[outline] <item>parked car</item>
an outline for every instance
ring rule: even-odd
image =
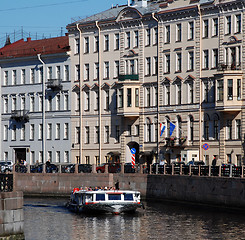
[[[193,165],[197,166],[201,165],[205,165],[206,164],[202,161],[190,161],[186,164],[189,165]]]
[[[46,164],[46,173],[57,173],[58,172],[58,168],[55,164],[49,163],[51,164]]]
[[[31,165],[30,168],[30,172],[33,173],[42,173],[43,171],[43,164],[40,164],[36,165]]]
[[[108,172],[111,173],[117,173],[121,171],[121,167],[120,164],[116,163],[104,163],[96,167],[96,172],[99,173],[104,173],[105,171],[105,166],[108,165]]]
[[[75,164],[69,164],[64,166],[63,167],[62,172],[67,173],[74,173],[75,171]]]
[[[11,161],[0,161],[0,171],[4,173],[7,172],[12,172],[13,170],[13,162]]]
[[[78,167],[78,172],[81,173],[81,172],[86,173],[91,173],[92,171],[92,165],[90,164],[79,164]]]

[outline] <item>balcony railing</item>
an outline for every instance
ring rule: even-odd
[[[218,68],[219,71],[236,70],[241,70],[241,63],[239,62],[235,62],[231,63],[219,63]]]
[[[118,78],[119,81],[131,80],[138,81],[139,79],[139,75],[137,74],[131,74],[129,75],[119,75]]]
[[[49,88],[53,91],[58,91],[62,90],[63,86],[62,85],[62,80],[60,79],[48,79],[47,82],[48,80],[47,84],[47,88]]]
[[[29,120],[29,111],[25,110],[13,110],[11,113],[11,119],[12,119],[18,122],[23,122],[21,121],[28,122]]]

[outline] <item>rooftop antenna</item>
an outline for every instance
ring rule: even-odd
[[[63,34],[63,27],[61,27],[61,37]]]

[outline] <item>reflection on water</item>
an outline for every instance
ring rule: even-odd
[[[154,202],[145,202],[145,210],[139,210],[136,214],[128,215],[87,215],[71,213],[64,207],[65,199],[25,199],[24,214],[25,212],[25,236],[27,240],[52,239],[91,240],[102,239],[134,240],[138,239],[142,240],[147,239],[245,239],[245,218],[242,214],[236,213],[223,212],[208,208],[192,207],[184,205]]]

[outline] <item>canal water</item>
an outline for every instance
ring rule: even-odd
[[[64,206],[66,199],[47,199],[25,198],[24,203],[25,230],[25,240],[44,240],[48,239],[53,240],[70,240],[102,240],[124,240],[171,239],[228,239],[245,239],[245,213],[224,210],[213,208],[187,205],[175,203],[144,202],[145,210],[141,209],[135,214],[128,215],[124,214],[120,215],[87,215],[71,213]]]

